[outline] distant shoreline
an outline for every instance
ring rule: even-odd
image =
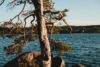
[[[100,34],[100,33],[71,33],[74,34]],[[62,34],[71,34],[69,33],[59,33]]]
[[[71,26],[72,28],[72,34],[92,34],[90,33],[94,34],[92,33],[96,34],[100,33],[100,25],[95,25],[93,26]],[[70,28],[67,26],[54,26],[53,33],[54,34],[69,34],[70,32]],[[14,28],[14,30],[10,33],[12,34],[23,34],[24,28],[21,28],[19,29],[20,31],[16,31],[17,29],[18,28]],[[12,28],[4,28],[0,27],[0,34],[2,34],[4,29],[4,33],[6,33],[6,34],[9,33],[10,30],[11,32]],[[25,31],[26,33],[26,34],[31,31],[31,28],[30,27],[26,27]],[[51,26],[47,27],[49,26],[45,27],[47,28],[47,33],[49,33],[50,34],[52,26],[51,28]],[[38,32],[37,29],[38,26],[36,26],[36,28],[35,26],[33,30],[37,32]],[[20,32],[21,31],[22,31],[22,33]]]
[[[74,34],[100,34],[100,33],[71,33]],[[71,34],[69,33],[59,33],[62,34]],[[24,35],[22,34],[18,34],[19,35]],[[12,35],[16,35],[16,34],[12,34]],[[1,32],[0,35],[2,35]],[[50,34],[49,32],[48,34]],[[9,35],[8,33],[7,35]],[[53,32],[53,34],[54,34],[54,33]]]
[[[100,33],[71,33],[74,34],[100,34]]]

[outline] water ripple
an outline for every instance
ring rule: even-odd
[[[63,42],[69,43],[67,44],[73,47],[72,48],[71,52],[67,53],[65,51],[63,56],[60,56],[58,53],[58,56],[62,57],[64,60],[66,64],[66,67],[69,67],[77,63],[81,63],[82,64],[86,67],[100,67],[100,34],[73,34],[73,38],[70,38],[70,34],[56,34],[58,35],[53,34],[52,37],[54,37],[56,39],[61,39],[62,43]],[[0,67],[1,67],[6,63],[15,58],[16,57],[15,53],[14,55],[9,55],[11,56],[7,57],[6,58],[5,51],[3,51],[3,49],[4,47],[9,45],[12,44],[14,39],[5,38],[5,39],[0,38],[0,50],[1,48],[0,53]],[[32,51],[40,51],[40,49],[39,40],[38,40],[34,42],[29,42],[31,43],[27,42],[26,44],[23,48],[23,49],[22,53]],[[52,54],[56,55],[57,54],[56,52],[52,52]]]

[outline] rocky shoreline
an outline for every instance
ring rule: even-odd
[[[18,56],[14,59],[5,64],[3,67],[42,67],[42,57],[41,52],[37,52],[31,51],[33,52],[27,52],[22,54]],[[56,57],[52,55],[51,59],[52,61],[52,67],[65,67],[65,63],[63,59],[59,57]],[[80,64],[77,64],[72,66],[70,67],[84,67],[84,66]]]

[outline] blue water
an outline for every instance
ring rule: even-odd
[[[72,48],[71,52],[66,53],[65,51],[63,55],[64,56],[57,55],[63,58],[66,64],[66,67],[69,67],[75,64],[80,63],[83,65],[85,66],[83,67],[100,67],[100,34],[73,34],[73,38],[71,38],[70,34],[53,34],[52,37],[54,37],[56,39],[61,39],[62,42],[64,42],[68,43],[69,46],[72,46]],[[3,49],[4,47],[9,45],[12,44],[14,39],[10,39],[8,38],[2,39],[0,36],[0,67],[1,67],[8,62],[16,57],[16,54],[10,55],[8,56],[10,57],[6,57],[5,51],[3,51]],[[32,51],[40,51],[40,49],[39,40],[35,41],[29,43],[28,41],[26,44],[23,48],[23,49],[22,53]],[[57,53],[55,52],[51,53],[55,55]]]

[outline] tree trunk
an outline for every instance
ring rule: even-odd
[[[43,61],[42,60],[43,67],[51,67],[51,54],[49,41],[47,35],[47,30],[45,24],[45,17],[43,13],[44,9],[43,8],[43,1],[41,0],[32,0],[33,3],[35,7],[36,11],[35,12],[37,17],[38,29],[39,39],[42,53]]]

